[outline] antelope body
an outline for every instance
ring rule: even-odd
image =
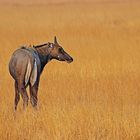
[[[23,106],[25,109],[28,104],[28,100],[29,98],[26,90],[27,86],[29,86],[30,94],[30,101],[33,107],[36,107],[38,99],[37,100],[38,85],[39,87],[40,76],[46,64],[53,59],[55,59],[61,61],[66,61],[70,64],[73,60],[73,58],[63,50],[63,49],[57,42],[56,36],[54,39],[54,43],[48,43],[36,46],[30,47],[22,47],[16,50],[13,54],[9,63],[9,71],[11,75],[15,81],[15,111],[17,108],[17,106],[20,99],[20,94],[23,100]]]

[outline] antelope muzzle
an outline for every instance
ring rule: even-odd
[[[65,62],[69,63],[73,62],[73,58],[67,53],[63,50],[62,52],[58,54],[58,60],[61,61],[67,61]]]

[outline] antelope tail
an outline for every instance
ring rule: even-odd
[[[34,66],[31,74],[30,81],[31,85],[33,86],[35,83],[37,79],[37,65],[36,60],[35,58]]]
[[[30,79],[31,86],[32,86],[35,84],[37,77],[37,64],[36,59],[35,59],[33,67],[33,69],[32,69],[30,60],[29,59],[28,63],[25,76],[25,87],[28,83]]]
[[[29,81],[29,80],[31,73],[31,64],[29,59],[28,62],[28,63],[25,76],[25,87]]]

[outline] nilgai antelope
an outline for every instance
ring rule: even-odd
[[[17,106],[20,99],[20,94],[23,100],[23,107],[24,109],[27,107],[29,98],[26,90],[27,86],[29,86],[30,96],[30,101],[33,107],[36,107],[38,99],[37,100],[38,85],[39,87],[40,76],[45,66],[50,60],[55,59],[61,61],[65,61],[69,63],[70,63],[74,60],[73,59],[70,55],[66,53],[62,47],[58,44],[56,37],[54,37],[54,43],[48,43],[36,46],[30,47],[22,47],[16,50],[13,54],[9,63],[9,71],[11,75],[15,81],[15,103],[14,101],[15,106],[14,106],[16,111],[17,110]]]

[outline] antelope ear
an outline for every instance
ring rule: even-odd
[[[57,44],[58,44],[56,36],[54,38],[54,43]]]

